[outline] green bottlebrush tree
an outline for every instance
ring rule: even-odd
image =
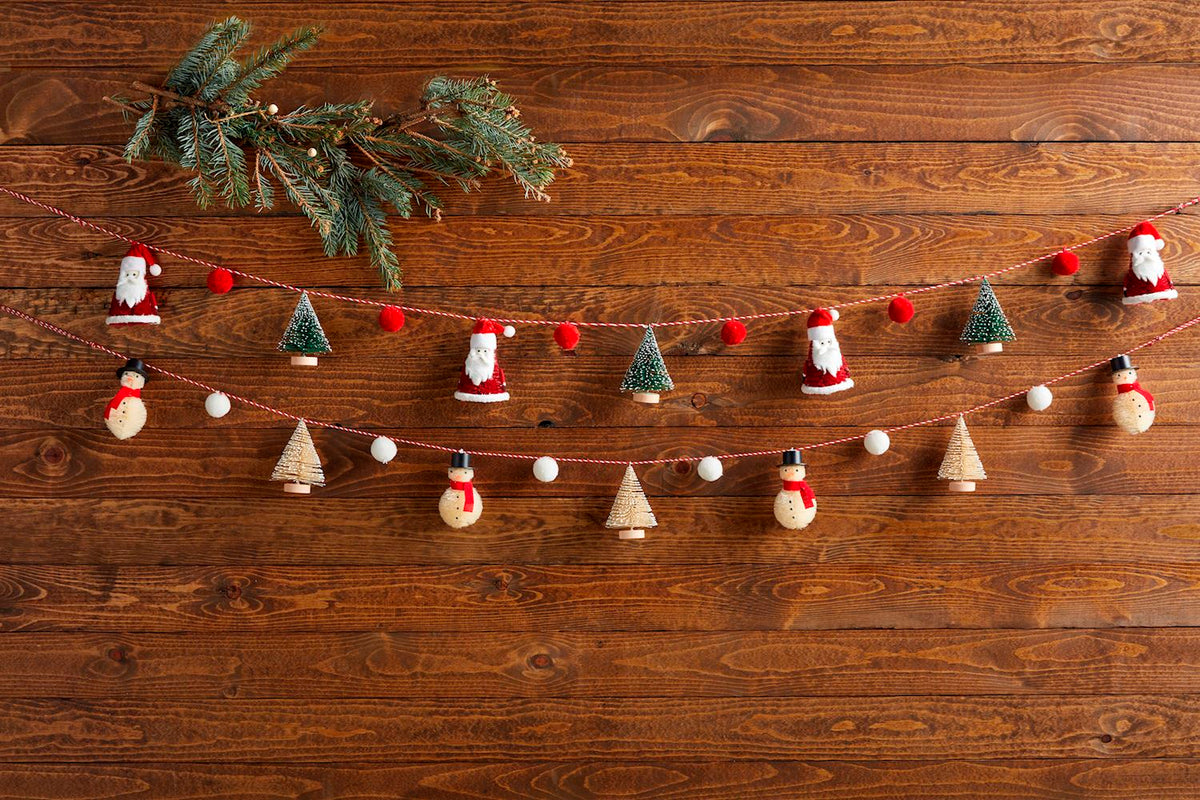
[[[621,391],[633,392],[633,399],[638,402],[655,403],[659,402],[659,393],[674,390],[674,385],[660,352],[653,328],[647,327],[642,341],[634,356],[621,384]]]
[[[285,330],[277,348],[281,352],[287,352],[308,355],[330,353],[332,349],[306,291],[298,301],[289,324]],[[308,364],[307,361],[297,360],[296,363]]]
[[[988,280],[984,277],[969,318],[963,330],[960,338],[964,343],[985,345],[1015,340],[1015,335]]]
[[[439,218],[443,204],[430,184],[456,185],[468,192],[479,187],[481,179],[495,171],[510,176],[528,197],[548,201],[545,189],[554,179],[556,170],[572,163],[559,145],[538,142],[522,121],[513,100],[486,77],[459,79],[436,76],[425,86],[418,108],[382,118],[369,101],[321,104],[284,111],[252,97],[266,82],[278,76],[295,56],[316,44],[320,31],[314,27],[301,28],[240,61],[237,56],[252,31],[250,24],[232,16],[211,26],[157,87],[136,81],[131,86],[142,98],[106,97],[136,123],[124,152],[127,161],[157,156],[194,173],[189,184],[197,204],[206,208],[219,198],[232,208],[253,204],[260,210],[273,208],[278,190],[306,215],[323,240],[326,255],[353,255],[363,245],[390,290],[401,287],[402,272],[385,218],[389,208],[407,218],[415,207]]]

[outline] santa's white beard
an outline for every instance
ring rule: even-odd
[[[1144,281],[1151,283],[1157,283],[1164,273],[1164,262],[1157,251],[1149,251],[1144,253],[1135,253],[1132,257],[1132,270],[1135,276]]]
[[[115,289],[115,295],[118,301],[133,308],[144,299],[148,290],[148,282],[135,273],[121,275]]]
[[[465,372],[474,385],[478,385],[492,377],[495,365],[495,351],[478,351],[472,350],[468,355],[465,362]]]
[[[836,340],[828,342],[813,342],[811,355],[814,366],[830,374],[836,374],[841,368],[843,361],[840,351],[840,347]]]

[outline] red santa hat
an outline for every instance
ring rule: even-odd
[[[1135,226],[1130,233],[1127,244],[1130,253],[1149,247],[1159,250],[1163,249],[1164,242],[1155,227],[1149,221],[1143,221]]]
[[[513,337],[516,329],[510,325],[503,325],[488,319],[478,319],[473,327],[470,342],[471,349],[485,348],[490,349],[495,349],[497,342],[497,334],[503,333],[504,337]]]
[[[811,342],[834,336],[833,322],[838,320],[840,315],[837,309],[828,309],[820,308],[811,313],[807,321],[807,337]]]
[[[122,260],[121,267],[125,268],[128,264],[145,268],[148,275],[156,277],[163,271],[158,263],[152,250],[142,243],[134,243]]]

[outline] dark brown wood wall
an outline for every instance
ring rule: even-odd
[[[990,798],[997,800],[1200,798],[1200,348],[1184,336],[1137,358],[1162,407],[1151,434],[1128,438],[1109,424],[1109,377],[1099,370],[1059,386],[1051,410],[1035,416],[1017,401],[971,420],[990,478],[975,496],[948,496],[934,476],[949,430],[940,426],[896,435],[888,455],[872,459],[856,444],[813,452],[810,471],[821,514],[802,534],[773,525],[774,462],[745,459],[710,486],[684,463],[641,472],[661,524],[643,543],[622,543],[602,527],[620,469],[567,467],[554,485],[533,482],[526,465],[480,459],[477,478],[488,511],[478,526],[453,533],[436,516],[444,458],[407,449],[387,468],[369,459],[363,439],[316,433],[330,484],[309,498],[286,497],[266,478],[289,432],[287,422],[240,408],[218,422],[204,416],[200,392],[157,378],[146,389],[150,426],[123,444],[101,428],[114,362],[7,317],[0,342],[0,798],[326,800],[377,798]],[[9,3],[0,8],[0,182],[147,240],[295,283],[382,297],[362,259],[329,262],[290,208],[263,215],[196,210],[177,171],[118,158],[128,128],[100,98],[135,78],[156,79],[208,21],[234,11],[271,34],[314,19],[327,25],[326,39],[262,99],[282,105],[373,95],[384,108],[404,107],[433,73],[490,73],[515,95],[541,137],[565,143],[576,160],[547,205],[521,201],[506,185],[451,200],[445,221],[396,222],[409,302],[472,311],[641,319],[770,310],[855,298],[997,267],[1122,226],[1200,192],[1200,22],[1187,0],[976,0],[972,2],[687,2],[593,3]],[[827,400],[798,394],[803,337],[799,322],[754,325],[743,347],[723,348],[714,329],[665,330],[661,342],[678,389],[658,408],[637,407],[615,391],[638,334],[587,331],[575,359],[529,328],[501,346],[515,399],[496,408],[465,407],[449,398],[467,339],[462,325],[413,316],[401,335],[383,334],[365,310],[316,302],[336,352],[308,371],[272,352],[295,297],[256,287],[210,297],[202,271],[168,260],[160,283],[165,319],[158,330],[106,331],[103,316],[123,246],[8,199],[0,204],[2,300],[186,374],[304,414],[460,446],[644,458],[801,444],[936,415],[1001,395],[1110,354],[1198,313],[1200,225],[1191,213],[1161,221],[1180,301],[1127,310],[1118,303],[1125,248],[1119,239],[1085,250],[1079,274],[1066,280],[1037,267],[1004,278],[997,289],[1019,337],[1000,357],[967,356],[957,339],[974,287],[921,296],[911,325],[891,326],[878,305],[846,312],[838,330],[859,387]]]

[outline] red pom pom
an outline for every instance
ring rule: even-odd
[[[393,306],[386,306],[381,309],[379,316],[379,323],[381,328],[389,332],[394,332],[400,330],[404,325],[406,320],[404,312],[400,308]]]
[[[1068,251],[1062,251],[1054,256],[1051,267],[1052,271],[1057,275],[1064,276],[1072,275],[1078,271],[1080,264],[1079,258],[1074,252]]]
[[[580,332],[577,326],[571,323],[563,323],[556,328],[553,335],[555,341],[563,350],[570,351],[574,349],[580,340]]]
[[[215,268],[210,270],[206,280],[208,289],[215,294],[224,294],[230,291],[233,286],[234,281],[232,273],[228,270],[223,268]]]
[[[913,303],[907,298],[902,295],[892,299],[888,307],[888,314],[891,320],[899,324],[907,323],[914,315],[915,311]]]
[[[723,326],[721,332],[721,337],[724,343],[731,346],[739,344],[744,341],[747,335],[747,330],[744,324],[739,320],[729,320]]]

